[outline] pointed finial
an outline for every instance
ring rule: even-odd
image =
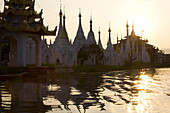
[[[134,31],[134,19],[132,22],[132,31]]]
[[[90,20],[92,20],[92,10],[91,8],[91,13]]]
[[[66,18],[65,13],[65,7],[64,5],[64,9],[63,22],[63,27],[65,27],[65,22]]]
[[[64,7],[64,16],[65,14],[65,5]]]
[[[60,0],[60,11],[59,15],[61,18],[62,14],[62,1]]]
[[[91,14],[90,21],[90,31],[92,31],[92,22],[93,24],[92,20],[92,16]]]
[[[66,20],[65,12],[65,7],[64,5],[64,10],[63,21],[63,26],[65,26],[65,18]]]
[[[127,30],[129,28],[128,19],[127,20],[127,25],[126,23]]]
[[[99,28],[99,33],[98,31],[99,35],[101,34],[100,27]]]
[[[81,14],[81,8],[79,8],[79,14]]]
[[[62,10],[62,1],[60,0],[60,10]]]
[[[134,21],[132,21],[132,30],[131,35],[135,36],[133,35],[135,35],[134,26]]]
[[[109,21],[109,28],[108,32],[110,33],[111,32],[110,23]]]
[[[127,21],[126,28],[127,36],[129,36],[129,29],[128,18]]]
[[[79,17],[81,17],[81,8],[79,8]]]

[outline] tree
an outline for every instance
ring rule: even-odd
[[[95,62],[94,60],[95,64],[101,64],[101,60],[102,61],[104,57],[104,53],[103,52],[98,45],[86,45],[82,47],[79,51],[77,56],[78,62],[78,64],[83,65],[84,61],[88,60],[93,54],[95,57]]]

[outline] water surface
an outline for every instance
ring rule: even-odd
[[[164,113],[170,113],[170,107],[169,109],[170,101],[170,68],[164,68],[160,69],[135,70],[131,71],[117,71],[111,72],[104,74],[85,74],[81,73],[77,74],[50,75],[27,75],[27,76],[8,79],[1,78],[0,83],[0,109],[1,113],[101,113]]]

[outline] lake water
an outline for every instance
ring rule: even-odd
[[[170,68],[163,68],[161,69],[133,70],[134,71],[118,71],[110,72],[106,74],[87,74],[83,73],[75,74],[53,75],[31,75],[27,76],[8,79],[0,79],[0,109],[1,113],[170,113]]]

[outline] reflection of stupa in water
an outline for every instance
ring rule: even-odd
[[[139,92],[144,91],[149,91],[147,88],[143,89],[139,87],[139,84],[143,84],[140,78],[140,71],[116,71],[101,75],[95,74],[77,74],[70,76],[70,74],[62,75],[48,75],[50,76],[42,75],[37,75],[34,80],[30,77],[23,77],[19,78],[14,81],[13,80],[5,82],[2,85],[0,82],[0,100],[1,102],[0,109],[6,113],[14,112],[18,113],[23,112],[35,113],[36,112],[41,112],[43,113],[52,111],[71,112],[78,112],[82,113],[94,108],[98,111],[106,110],[107,111],[109,110],[108,106],[111,104],[115,106],[116,105],[120,106],[125,105],[135,105],[142,104],[138,101],[139,97]],[[155,75],[155,70],[151,70],[151,74]]]
[[[72,79],[69,75],[65,75],[57,76],[53,75],[51,76],[39,75],[41,76],[37,76],[33,81],[32,78],[20,78],[19,80],[8,82],[0,86],[1,88],[3,85],[3,91],[4,91],[6,95],[10,95],[8,102],[9,102],[9,107],[8,112],[17,112],[15,113],[23,112],[27,112],[31,113],[40,112],[44,113],[51,110],[64,111],[70,111],[73,106],[77,109],[75,110],[81,112],[83,111],[84,112],[88,109],[93,106],[99,106],[102,111],[103,107],[103,103],[99,102],[98,96],[100,91],[97,88],[101,85],[102,81],[101,77],[97,75],[98,76],[95,75],[91,78],[84,75],[79,75],[82,77]],[[1,106],[3,112],[6,109],[4,100],[2,100],[2,104]],[[0,95],[3,99],[4,98],[4,94]],[[82,79],[87,79],[83,81],[82,83]],[[55,103],[51,103],[52,100]],[[93,80],[93,82],[90,81]],[[87,75],[90,76],[92,75]]]
[[[43,88],[41,84],[33,83],[27,83],[22,81],[22,83],[20,80],[20,83],[11,83],[9,82],[4,84],[5,87],[3,89],[2,88],[0,92],[4,92],[2,94],[2,101],[0,107],[1,108],[0,110],[5,113],[12,113],[10,112],[17,113],[24,113],[22,112],[29,113],[39,113],[37,112],[45,113],[51,109],[51,106],[45,105],[44,106],[42,92]],[[5,95],[7,96],[4,96]]]

